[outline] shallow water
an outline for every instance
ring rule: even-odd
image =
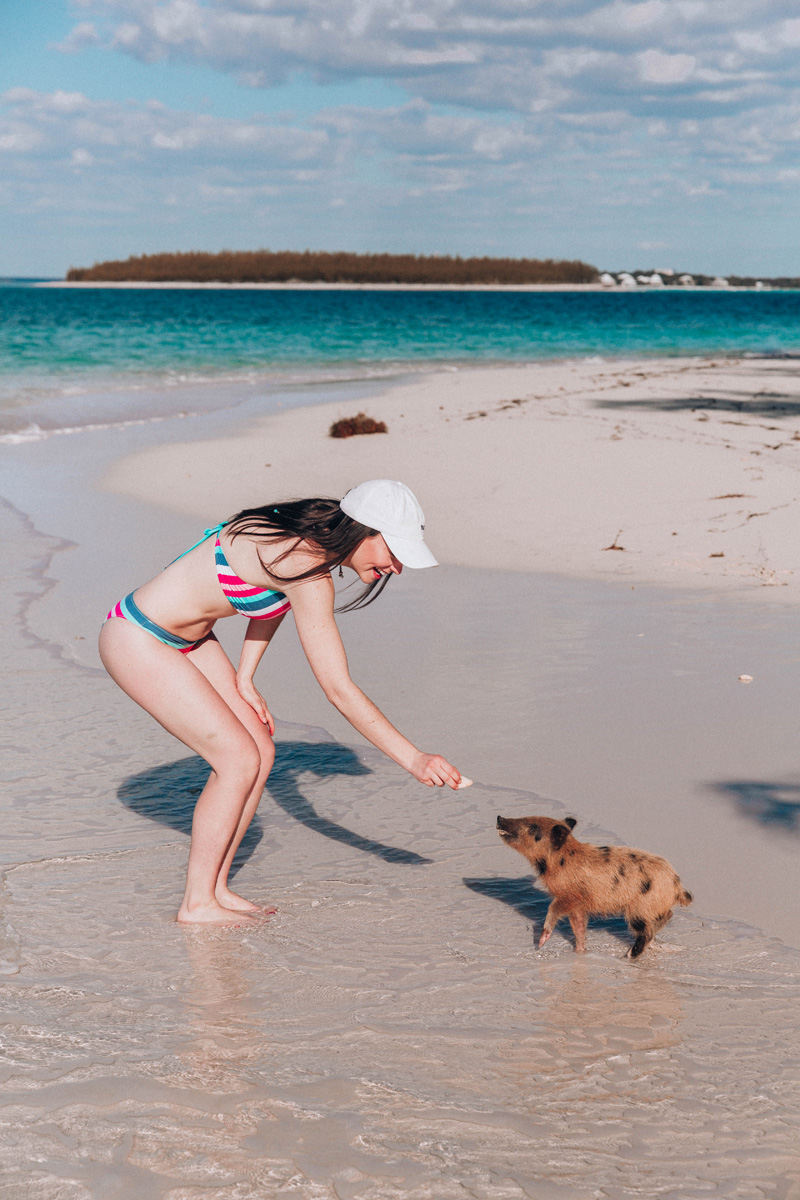
[[[4,1194],[10,1197],[364,1197],[653,1197],[795,1195],[800,1178],[797,1118],[797,1009],[800,956],[734,925],[718,926],[681,913],[650,957],[634,965],[621,956],[628,939],[618,926],[591,929],[591,954],[578,960],[561,936],[542,954],[533,950],[531,920],[539,924],[545,906],[526,878],[480,846],[486,876],[466,877],[484,833],[450,802],[440,806],[435,823],[375,819],[375,784],[382,802],[406,803],[401,780],[350,785],[347,805],[330,805],[330,790],[312,765],[302,780],[303,797],[378,841],[413,843],[431,863],[394,862],[341,842],[333,847],[291,816],[279,820],[241,875],[280,906],[276,918],[249,931],[186,931],[167,921],[186,848],[169,847],[20,867],[7,876],[5,906],[21,940],[20,973],[3,985],[5,1059],[2,1102]],[[452,853],[449,823],[458,820],[460,853]],[[101,892],[102,913],[86,901]]]
[[[270,390],[294,382],[379,377],[446,364],[504,362],[594,356],[800,353],[799,292],[641,291],[634,293],[539,293],[460,291],[378,291],[96,290],[42,289],[16,286],[0,288],[0,440],[31,439],[96,426],[155,421],[178,414],[232,406],[253,396],[270,412]]]
[[[461,1197],[609,1198],[796,1197],[800,1194],[799,953],[744,924],[703,918],[703,905],[678,913],[652,950],[634,964],[623,956],[631,940],[621,921],[592,922],[587,956],[575,957],[566,925],[540,953],[533,942],[548,903],[519,858],[499,842],[492,828],[496,812],[564,813],[563,805],[527,791],[478,783],[467,793],[427,793],[371,748],[350,747],[311,725],[281,724],[278,758],[257,826],[243,848],[237,884],[244,893],[279,906],[275,918],[240,930],[192,930],[175,926],[193,800],[203,783],[204,767],[117,692],[101,672],[70,658],[44,631],[53,560],[62,546],[6,504],[0,511],[9,580],[0,590],[2,604],[6,813],[0,931],[3,1060],[0,1096],[0,1194],[6,1200],[151,1199],[448,1200]],[[584,820],[580,833],[596,840],[615,836]]]

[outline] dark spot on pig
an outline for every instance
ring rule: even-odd
[[[565,864],[565,858],[562,856],[560,859],[560,866],[562,866],[562,868]]]
[[[566,840],[570,835],[570,830],[565,824],[557,824],[551,828],[550,839],[554,849],[558,850],[562,848]]]
[[[547,869],[547,862],[546,858],[542,857],[538,857],[535,861],[536,868],[540,874],[546,873]]]
[[[633,917],[630,921],[630,925],[633,930],[638,933],[643,933],[646,928],[646,921],[638,917]]]
[[[624,878],[626,873],[624,864],[620,864],[618,868],[619,875]]]
[[[652,885],[651,879],[646,877],[640,884],[640,889],[643,894],[648,892]]]

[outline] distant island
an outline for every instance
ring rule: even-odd
[[[306,283],[425,284],[570,284],[595,282],[598,277],[597,267],[578,261],[567,261],[478,257],[468,258],[403,254],[361,254],[345,252],[302,252],[261,250],[248,252],[223,251],[218,253],[190,252],[133,256],[124,261],[101,262],[90,268],[73,268],[65,275],[68,282],[143,282]]]
[[[650,287],[695,287],[800,288],[800,277],[761,278],[738,276],[722,277],[664,269],[605,272],[579,260],[473,257],[401,254],[364,254],[345,252],[260,250],[256,251],[182,252],[132,256],[125,260],[108,260],[87,268],[71,268],[66,275],[66,282],[89,283],[301,284],[498,286],[555,285],[629,288]]]

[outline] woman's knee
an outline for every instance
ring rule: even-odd
[[[256,741],[243,729],[240,737],[219,739],[218,744],[213,747],[208,755],[208,760],[213,770],[220,779],[235,781],[248,790],[255,784],[262,769],[262,756]]]
[[[275,757],[275,747],[272,739],[265,731],[265,735],[256,740],[260,759],[260,764],[259,777],[265,782],[273,766]]]

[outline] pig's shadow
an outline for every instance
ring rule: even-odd
[[[527,920],[533,923],[534,946],[537,945],[551,900],[548,894],[535,887],[530,876],[518,878],[508,878],[498,877],[486,879],[463,878],[465,886],[474,892],[506,904]],[[633,941],[625,921],[616,917],[589,917],[588,932],[595,930],[610,934],[629,947]],[[574,935],[566,917],[559,920],[553,936],[562,936],[574,946]]]

